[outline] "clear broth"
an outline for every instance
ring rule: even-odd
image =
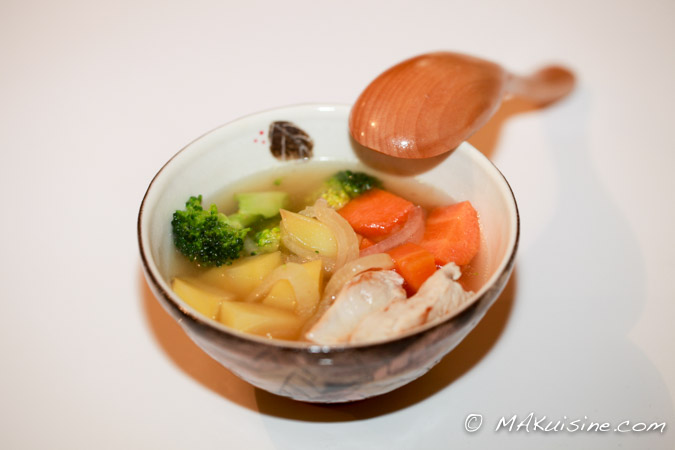
[[[289,194],[290,202],[289,210],[297,212],[312,202],[312,196],[320,187],[324,180],[340,170],[362,171],[377,177],[383,182],[383,188],[406,199],[428,211],[437,206],[448,205],[465,199],[454,199],[446,193],[415,178],[395,176],[376,171],[361,164],[329,161],[294,162],[283,167],[258,173],[241,179],[224,187],[221,191],[203,201],[204,206],[215,203],[220,211],[226,214],[233,214],[237,209],[235,194],[245,192],[282,191]],[[462,267],[462,276],[459,281],[465,290],[478,291],[487,280],[485,253],[482,249],[486,248],[484,241],[479,251],[470,264]],[[190,262],[176,251],[176,258],[172,273],[177,276],[194,275],[202,269]]]

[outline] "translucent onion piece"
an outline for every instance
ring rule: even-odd
[[[314,217],[333,231],[337,245],[337,254],[334,265],[334,270],[337,270],[349,261],[353,261],[359,257],[358,240],[356,234],[348,222],[333,209],[328,206],[327,202],[323,199],[318,199],[315,204],[304,209],[300,214]],[[326,265],[327,272],[329,266]]]
[[[315,209],[313,205],[312,205],[305,207],[303,210],[299,211],[299,214],[304,215],[308,217],[316,217],[315,213]]]
[[[418,206],[413,209],[409,214],[405,224],[402,229],[383,240],[371,246],[364,249],[360,252],[360,256],[366,256],[372,254],[385,252],[407,242],[417,243],[423,238],[425,221],[423,209]]]
[[[265,277],[261,283],[249,295],[246,299],[247,302],[259,302],[279,280],[288,280],[293,289],[296,300],[296,313],[302,318],[307,318],[313,314],[317,307],[319,300],[319,292],[310,275],[302,265],[295,263],[289,262],[278,267]]]
[[[392,269],[394,265],[393,261],[389,255],[385,253],[379,253],[359,258],[347,263],[337,270],[326,285],[319,307],[320,312],[325,311],[333,302],[335,298],[344,285],[354,277],[359,274],[368,270],[375,269]]]

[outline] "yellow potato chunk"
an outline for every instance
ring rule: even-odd
[[[331,229],[316,219],[282,209],[280,212],[282,218],[280,227],[282,243],[290,250],[295,253],[301,253],[296,250],[299,248],[305,252],[312,252],[322,256],[333,257],[337,256],[337,243],[334,234]]]
[[[267,254],[246,257],[236,261],[232,264],[210,269],[198,277],[203,283],[217,286],[242,298],[249,294],[265,277],[283,262],[280,251]]]
[[[221,302],[225,300],[233,300],[233,295],[225,291],[212,287],[214,286],[205,285],[196,280],[189,278],[175,278],[172,282],[172,288],[176,294],[194,309],[203,315],[212,319],[217,320]]]
[[[262,300],[262,304],[284,309],[291,311],[295,310],[297,302],[295,296],[292,286],[288,280],[280,280],[275,283],[266,297]]]
[[[288,280],[283,279],[275,283],[270,290],[266,297],[262,300],[262,304],[297,312],[298,304],[293,287]],[[321,260],[316,260],[302,264],[303,268],[309,276],[312,284],[312,288],[318,293],[314,297],[319,298],[319,295],[323,280],[323,265]]]
[[[312,278],[316,281],[318,290],[323,280],[323,262],[320,260],[315,260],[303,264],[303,266],[307,271]]]
[[[219,321],[227,326],[243,332],[250,333],[271,338],[286,339],[293,339],[297,338],[304,321],[290,311],[258,303],[248,303],[233,301],[222,301],[219,317]]]

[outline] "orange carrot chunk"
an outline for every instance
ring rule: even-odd
[[[425,228],[425,233],[420,245],[433,254],[437,264],[442,265],[453,262],[460,266],[467,264],[474,258],[480,247],[480,230],[478,214],[469,201],[465,201],[453,205],[438,207],[432,210],[428,216]]]
[[[416,293],[424,282],[428,278],[435,272],[436,268],[435,257],[429,252],[418,244],[410,243],[405,243],[388,251],[388,253],[394,261],[395,269],[404,279],[410,294]]]
[[[356,233],[370,239],[388,234],[398,225],[404,223],[408,215],[414,206],[411,202],[387,191],[375,188],[353,199],[337,212],[348,221]]]

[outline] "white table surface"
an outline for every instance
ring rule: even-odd
[[[81,1],[10,1],[0,3],[0,185],[2,189],[0,323],[0,448],[7,449],[433,449],[527,449],[612,448],[671,449],[675,447],[675,282],[674,193],[675,3],[671,1],[346,1],[336,2],[290,1],[95,2]],[[522,215],[521,243],[512,281],[482,323],[429,374],[399,390],[376,399],[343,406],[313,406],[279,398],[252,388],[218,365],[192,343],[153,298],[142,276],[136,237],[137,210],[148,183],[165,161],[195,137],[238,116],[282,105],[310,102],[350,103],[378,73],[407,57],[438,49],[460,51],[495,61],[523,74],[547,62],[563,62],[578,74],[578,88],[570,98],[546,110],[525,110],[520,103],[508,103],[471,141],[492,159],[512,184]],[[501,417],[528,418],[565,423],[564,431],[496,429]],[[626,420],[633,424],[666,423],[665,432],[618,432],[613,429]],[[463,429],[468,414],[483,414],[483,428],[471,434]],[[609,422],[610,431],[569,431],[576,425]]]

